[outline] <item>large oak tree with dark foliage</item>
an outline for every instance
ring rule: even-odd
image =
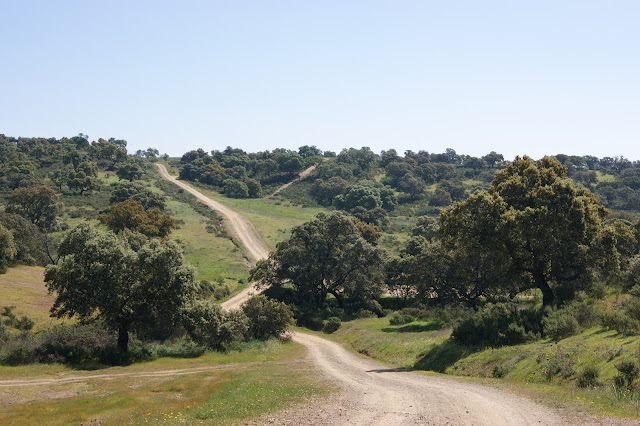
[[[110,328],[118,333],[117,345],[123,352],[127,351],[130,330],[151,329],[178,323],[185,308],[193,301],[195,293],[194,272],[190,267],[184,264],[181,249],[173,243],[164,245],[156,240],[150,240],[136,252],[131,249],[125,240],[111,232],[102,233],[82,223],[68,234],[58,250],[62,260],[56,265],[47,266],[45,278],[50,293],[56,293],[56,299],[51,310],[51,315],[59,318],[76,316],[81,320],[100,319]]]
[[[252,272],[252,279],[260,280],[264,285],[279,286],[291,284],[302,300],[312,302],[317,308],[324,305],[329,294],[335,296],[339,304],[343,305],[343,298],[347,296],[354,307],[363,306],[367,301],[374,300],[382,293],[383,285],[384,251],[373,246],[362,237],[350,216],[343,213],[337,212],[330,214],[319,213],[314,219],[294,228],[290,238],[280,243],[267,259],[259,262]]]
[[[544,306],[553,304],[556,298],[552,286],[570,286],[589,280],[594,267],[603,264],[609,253],[598,244],[598,236],[602,229],[601,224],[607,212],[588,190],[576,187],[566,175],[566,169],[557,160],[547,157],[535,162],[526,156],[518,157],[503,170],[496,173],[488,191],[478,191],[463,202],[457,203],[442,212],[440,233],[444,247],[474,254],[482,260],[495,263],[495,268],[482,269],[489,272],[487,279],[495,278],[493,271],[505,271],[506,282],[518,291],[530,288],[539,288],[542,292]]]

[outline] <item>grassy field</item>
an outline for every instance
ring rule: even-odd
[[[180,222],[177,229],[172,232],[171,238],[183,245],[185,260],[197,270],[196,279],[201,280],[215,281],[222,280],[230,287],[231,291],[238,291],[247,285],[239,283],[241,279],[244,283],[248,277],[248,269],[241,252],[228,238],[221,237],[207,231],[208,219],[200,215],[189,205],[170,199],[167,203],[166,212]]]
[[[19,316],[26,315],[35,321],[35,330],[46,328],[52,325],[63,323],[63,320],[53,319],[49,317],[49,311],[55,298],[53,295],[48,295],[42,276],[44,268],[36,267],[21,266],[17,268],[10,268],[6,274],[0,275],[0,308],[7,306],[15,306],[14,313]]]
[[[301,346],[290,343],[282,344],[276,340],[252,345],[241,352],[223,353],[209,353],[197,358],[186,359],[166,358],[126,367],[113,367],[90,373],[74,371],[58,365],[11,367],[0,366],[0,424],[36,424],[44,421],[48,424],[138,424],[142,423],[195,424],[203,422],[210,424],[236,423],[287,407],[316,395],[326,394],[331,387],[308,372],[312,367],[303,360],[304,350]],[[1,381],[9,379],[26,379],[67,378],[108,374],[108,379],[90,378],[71,383],[5,387]],[[168,370],[187,370],[182,373],[161,373]]]
[[[353,349],[358,352],[400,368],[413,368],[415,364],[423,354],[449,337],[450,329],[440,330],[438,321],[418,321],[402,326],[395,326],[389,325],[388,318],[366,318],[343,323],[340,329],[332,334],[324,336]]]
[[[333,334],[324,336],[340,343],[356,352],[400,368],[439,371],[452,375],[469,377],[488,385],[503,388],[560,409],[570,416],[581,412],[593,415],[609,415],[636,419],[640,418],[640,393],[613,388],[611,384],[613,377],[617,372],[615,365],[621,361],[640,357],[640,338],[636,336],[623,336],[613,331],[607,331],[601,328],[594,328],[556,343],[549,340],[541,340],[534,343],[496,348],[464,348],[449,341],[450,329],[439,329],[437,322],[420,321],[398,326],[389,325],[389,318],[371,318],[346,322]],[[577,378],[586,366],[596,366],[600,372],[598,385],[591,388],[578,388]]]

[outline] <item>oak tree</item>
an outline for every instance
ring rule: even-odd
[[[179,322],[184,308],[193,302],[195,292],[194,271],[184,263],[181,249],[173,243],[163,244],[156,240],[151,240],[135,253],[124,239],[111,232],[102,233],[84,223],[72,230],[61,244],[59,251],[62,260],[57,264],[48,266],[45,272],[45,279],[49,292],[57,295],[50,315],[60,318],[77,316],[81,321],[100,319],[110,328],[118,333],[117,346],[123,351],[128,350],[129,330],[158,327]]]
[[[139,233],[151,238],[156,237],[165,238],[175,227],[175,221],[170,215],[166,214],[155,208],[145,210],[140,201],[136,200],[127,200],[111,206],[111,211],[107,214],[98,216],[99,221],[104,224],[111,230],[118,233],[126,229]]]
[[[20,187],[15,189],[11,194],[8,201],[6,211],[9,213],[14,213],[24,217],[42,229],[50,229],[56,225],[56,217],[60,208],[58,201],[58,193],[45,186],[40,184],[36,184],[29,187]]]
[[[7,229],[0,225],[0,273],[4,273],[6,270],[6,265],[7,261],[12,260],[16,254],[16,250],[13,235],[11,231]]]
[[[465,201],[456,203],[442,212],[440,233],[445,245],[485,256],[502,267],[506,273],[505,278],[519,289],[536,288],[542,290],[544,306],[554,304],[555,294],[551,284],[570,286],[589,279],[594,266],[600,265],[606,258],[606,253],[594,249],[594,243],[601,229],[601,224],[607,212],[588,190],[576,187],[566,175],[566,169],[557,160],[547,157],[535,162],[527,156],[518,157],[503,170],[496,173],[488,191],[478,191]]]
[[[301,298],[320,308],[324,305],[329,294],[333,295],[341,306],[346,295],[354,306],[363,304],[378,297],[383,292],[383,269],[385,261],[384,251],[373,246],[362,237],[350,216],[340,212],[330,214],[320,213],[312,220],[293,228],[290,238],[278,244],[266,260],[260,261],[252,271],[252,279],[259,280],[265,285],[280,286],[290,283]]]

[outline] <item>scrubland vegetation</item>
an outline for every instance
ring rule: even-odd
[[[291,359],[300,349],[274,342],[294,322],[350,346],[362,354],[403,368],[482,378],[533,396],[551,395],[565,405],[603,414],[639,417],[640,323],[640,165],[621,157],[602,158],[559,155],[535,161],[527,157],[507,161],[494,151],[478,159],[448,150],[444,154],[384,151],[379,155],[366,148],[324,153],[315,147],[248,154],[240,149],[186,152],[180,159],[161,158],[153,148],[128,156],[124,140],[91,141],[83,135],[57,140],[0,137],[0,196],[0,269],[21,265],[45,266],[46,289],[36,277],[16,279],[16,268],[0,280],[0,308],[5,306],[0,327],[0,362],[3,375],[32,363],[90,369],[131,363],[133,369],[163,364],[169,356],[180,366],[234,354],[234,359]],[[283,388],[281,403],[264,397],[261,386],[242,382],[257,370],[249,365],[210,381],[211,400],[191,389],[196,377],[174,381],[191,404],[178,412],[191,420],[229,421],[248,418],[298,399],[309,385],[316,393],[325,388],[297,377]],[[244,214],[262,235],[273,252],[248,271],[247,260],[221,224],[220,216],[197,202],[193,196],[158,178],[151,162],[160,160],[207,195]],[[245,287],[253,279],[268,290],[249,300],[239,312],[224,312],[215,304]],[[178,420],[158,403],[138,396],[151,414],[135,411],[133,404],[109,418]],[[264,388],[274,387],[285,370],[274,363],[264,374]],[[311,165],[318,166],[307,178],[270,197],[280,186]],[[25,407],[13,410],[6,419],[31,419]],[[86,412],[110,413],[95,400]],[[87,418],[71,409],[68,421]],[[223,398],[234,398],[239,411]]]

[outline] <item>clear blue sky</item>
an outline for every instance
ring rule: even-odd
[[[194,148],[221,149],[229,145],[253,151],[282,147],[294,149],[307,143],[326,150],[368,146],[377,152],[384,149],[442,152],[449,146],[461,154],[482,155],[494,149],[511,159],[514,155],[586,154],[640,159],[640,1],[376,1],[326,0],[268,1],[60,1],[0,0],[2,31],[0,38],[0,132],[10,136],[70,136],[83,132],[92,139],[114,137],[128,140],[130,152],[151,146],[175,156]]]

